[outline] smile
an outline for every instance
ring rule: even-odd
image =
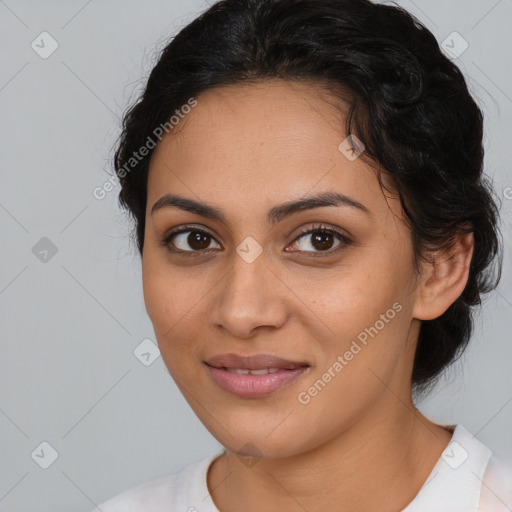
[[[255,398],[267,396],[281,389],[295,381],[306,372],[307,372],[310,366],[302,366],[290,369],[276,368],[250,369],[228,368],[223,367],[219,368],[207,365],[212,380],[222,389],[236,396],[244,398]]]

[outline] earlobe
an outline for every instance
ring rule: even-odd
[[[423,272],[418,285],[416,300],[413,310],[413,317],[422,320],[431,320],[440,317],[462,293],[467,283],[474,249],[474,241],[473,232],[462,235],[458,235],[450,248],[434,254],[431,261],[423,264]]]

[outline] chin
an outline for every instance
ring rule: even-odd
[[[272,428],[267,428],[267,423],[258,424],[257,420],[249,422],[245,428],[237,420],[223,422],[222,427],[214,421],[208,423],[208,419],[200,419],[215,439],[229,451],[243,457],[275,459],[293,456],[306,451],[311,440],[297,438],[304,430],[295,425],[293,429],[281,427],[275,428],[276,423]]]

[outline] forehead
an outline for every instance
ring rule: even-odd
[[[211,198],[209,202],[243,208],[260,203],[268,207],[281,202],[326,190],[336,190],[363,203],[369,203],[369,209],[388,209],[373,168],[359,158],[351,162],[339,147],[348,135],[345,131],[345,105],[326,90],[312,84],[276,80],[215,88],[196,97],[197,105],[180,121],[179,125],[159,142],[152,156],[148,184],[148,208],[164,193],[174,192],[197,199]]]

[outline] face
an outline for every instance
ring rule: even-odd
[[[335,438],[358,422],[378,417],[390,396],[409,394],[416,329],[412,313],[416,295],[411,236],[397,197],[384,197],[374,170],[351,152],[338,148],[346,136],[343,118],[330,97],[313,84],[274,81],[265,83],[223,87],[201,94],[191,112],[157,145],[150,164],[143,259],[143,283],[145,303],[166,366],[195,413],[220,443],[233,452],[251,455],[251,450],[268,458],[297,455]],[[322,202],[287,208],[281,206],[328,194],[333,204]],[[168,194],[189,200],[178,205]],[[247,374],[247,368],[264,370]]]

